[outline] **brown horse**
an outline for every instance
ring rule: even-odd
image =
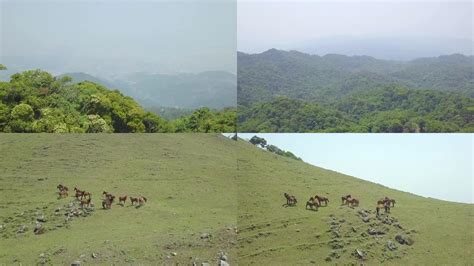
[[[395,199],[390,199],[387,201],[389,205],[389,207],[391,203],[392,207],[394,207],[396,202]]]
[[[320,207],[322,204],[320,203],[324,202],[326,207],[329,201],[327,197],[320,196],[316,195],[314,198],[318,201]]]
[[[68,192],[66,190],[62,190],[58,192],[59,196],[58,198],[66,198],[68,196]]]
[[[297,201],[296,197],[288,194],[289,193],[284,193],[284,195],[287,201],[287,204],[285,205],[290,206],[296,205]]]
[[[390,213],[390,204],[387,200],[387,202],[380,204],[379,202],[376,208],[376,213],[378,217],[379,215],[380,209],[383,208],[384,208],[384,212],[386,213]]]
[[[81,197],[81,200],[85,191],[81,190],[76,187],[74,189],[75,193],[76,200],[77,198],[79,201],[79,197]]]
[[[102,207],[105,209],[110,209],[115,198],[115,196],[111,195],[110,197],[106,197],[102,202]]]
[[[86,191],[83,191],[81,198],[81,200],[87,197],[90,198],[91,198],[91,193]]]
[[[138,200],[139,206],[142,206],[146,201],[147,203],[147,198],[142,196],[141,196],[137,198],[139,199]]]
[[[139,198],[137,197],[131,197],[130,195],[130,200],[132,205],[134,205],[134,203],[137,203],[138,204],[139,202]]]
[[[86,199],[82,199],[80,203],[81,207],[83,208],[85,204],[87,207],[90,207],[91,203],[91,199],[90,197]]]
[[[108,198],[114,195],[112,195],[112,194],[105,191],[103,191],[102,195],[106,197],[104,198]]]
[[[349,198],[351,199],[346,199],[346,203],[351,205],[352,206],[358,206],[359,204],[359,200],[355,198]]]
[[[347,204],[347,200],[351,198],[351,197],[350,193],[349,195],[343,196],[341,197],[342,201],[343,206],[345,204]]]
[[[391,199],[387,197],[384,198],[377,201],[377,204],[385,204],[387,203],[393,207],[394,207],[394,206],[396,202],[394,199]]]
[[[119,196],[119,204],[123,204],[121,205],[124,206],[128,196],[126,195],[122,196]]]
[[[310,209],[313,209],[314,206],[315,210],[318,210],[319,205],[315,198],[313,197],[309,197],[311,198],[307,201],[306,206],[305,208],[307,209],[309,205]]]

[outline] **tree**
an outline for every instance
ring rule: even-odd
[[[263,138],[261,138],[257,136],[253,136],[250,140],[249,142],[252,144],[257,146],[257,145],[263,148],[265,148],[267,145],[267,141]]]

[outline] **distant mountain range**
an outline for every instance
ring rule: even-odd
[[[105,86],[113,89],[117,89],[123,93],[134,98],[146,108],[167,107],[192,109],[202,107],[207,107],[219,109],[223,108],[236,106],[236,76],[230,73],[221,71],[210,71],[194,74],[189,73],[181,74],[151,74],[142,72],[138,72],[120,76],[121,77],[113,80],[104,79],[80,72],[61,74],[72,77],[73,82],[78,82],[88,80]]]
[[[333,99],[342,97],[348,94],[369,89],[383,85],[395,84],[413,88],[421,88],[453,92],[457,92],[474,97],[474,57],[457,54],[428,58],[422,58],[409,61],[400,61],[382,60],[367,56],[349,56],[334,54],[330,54],[322,56],[308,54],[296,51],[286,51],[271,49],[259,54],[252,54],[238,53],[238,105],[244,105],[255,102],[265,102],[271,100],[276,96],[287,96],[292,98],[319,101],[325,101],[329,98]]]
[[[474,57],[457,54],[428,58],[422,58],[409,61],[398,61],[382,60],[367,56],[349,56],[334,54],[321,56],[308,54],[296,51],[284,51],[272,49],[259,54],[238,53],[238,127],[241,132],[474,132]]]

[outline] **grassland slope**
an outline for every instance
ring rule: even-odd
[[[239,261],[241,265],[281,265],[336,264],[343,265],[364,263],[370,265],[384,264],[401,265],[470,265],[474,260],[472,250],[474,232],[473,228],[474,208],[472,204],[453,203],[420,196],[392,189],[373,183],[270,153],[240,140],[237,148],[238,174],[238,191]],[[396,199],[396,204],[389,214],[382,214],[378,220],[375,214],[376,201],[385,196]],[[305,201],[316,194],[328,197],[330,201],[327,207],[320,207],[317,211],[305,210]],[[360,199],[360,206],[352,208],[341,204],[341,196],[348,194]],[[297,207],[286,207],[282,206],[286,201],[283,196],[284,191],[297,196],[298,202]],[[411,245],[401,244],[396,240],[397,235],[414,241]]]
[[[220,135],[210,134],[80,134],[39,134],[29,135],[7,134],[0,136],[0,244],[0,264],[16,264],[31,265],[43,262],[54,264],[69,264],[77,259],[86,264],[168,264],[217,263],[220,251],[226,253],[230,263],[236,263],[237,259],[234,253],[236,220],[235,211],[237,206],[235,181],[236,171],[235,142]],[[74,201],[71,191],[75,186],[92,192],[92,200],[95,204],[95,210],[84,216],[74,217],[66,223],[64,213]],[[140,208],[134,208],[128,200],[124,207],[114,204],[110,210],[102,210],[100,195],[104,190],[116,195],[147,196],[148,202]],[[68,199],[57,199],[56,187],[59,183],[69,186],[70,191]],[[33,231],[38,218],[46,231],[36,236]]]

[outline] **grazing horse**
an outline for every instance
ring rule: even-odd
[[[81,200],[83,196],[85,192],[86,191],[81,190],[76,187],[74,188],[76,200],[77,198],[79,201],[79,197],[81,197]]]
[[[122,196],[119,196],[119,204],[122,204],[122,206],[126,204],[125,203],[127,199],[128,196],[126,195]]]
[[[343,206],[345,204],[347,204],[347,200],[351,199],[351,195],[349,194],[350,195],[343,196],[341,197],[342,201]]]
[[[287,204],[285,205],[291,206],[296,205],[297,201],[296,197],[288,194],[289,193],[284,193],[285,198],[287,199]]]
[[[58,198],[66,198],[68,196],[68,192],[66,190],[62,190],[58,192],[59,196]]]
[[[91,203],[91,199],[90,197],[86,199],[82,199],[80,204],[83,209],[84,205],[88,206],[86,207],[90,207]]]
[[[396,202],[395,199],[390,199],[387,201],[389,204],[389,206],[391,202],[392,206],[393,207],[394,207]]]
[[[102,202],[102,207],[105,209],[110,209],[115,198],[115,196],[111,195],[110,197],[106,197]]]
[[[307,201],[306,206],[305,208],[307,209],[309,205],[310,209],[313,209],[314,206],[315,210],[318,210],[319,205],[315,198],[313,197],[309,197],[311,198]]]
[[[139,206],[142,206],[146,201],[147,203],[147,198],[142,196],[141,196],[137,198],[139,199],[138,200]]]
[[[326,207],[329,201],[327,197],[320,196],[316,195],[314,198],[318,201],[320,207],[321,205],[321,203],[324,202]]]
[[[138,205],[139,201],[139,198],[137,197],[130,197],[131,204],[134,205],[134,203],[137,203]]]
[[[359,200],[355,198],[349,198],[351,199],[346,199],[346,202],[352,206],[358,206],[359,204]]]
[[[108,198],[114,196],[112,194],[105,191],[103,191],[102,195],[106,197],[104,198]]]
[[[376,211],[378,217],[379,215],[380,209],[383,208],[384,208],[384,212],[386,213],[390,213],[390,202],[386,201],[388,202],[380,203],[379,202],[376,208]]]
[[[393,208],[396,202],[394,199],[391,199],[387,197],[384,198],[377,201],[377,204],[385,204],[383,205],[388,204],[390,207],[390,204]]]
[[[83,191],[81,198],[81,200],[84,198],[89,197],[87,198],[91,198],[91,193],[86,191]]]

